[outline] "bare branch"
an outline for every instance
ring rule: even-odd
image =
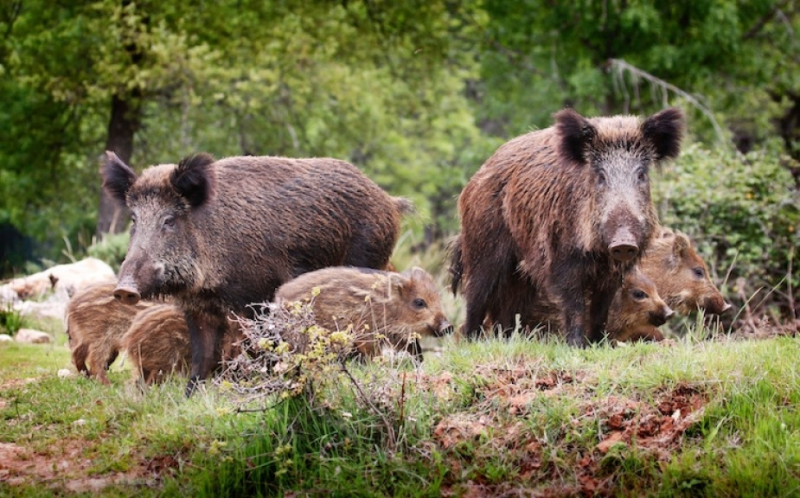
[[[743,40],[747,40],[756,36],[762,28],[766,25],[768,21],[781,11],[788,2],[788,0],[783,0],[765,15],[752,27],[747,31],[742,38]]]
[[[634,66],[621,59],[612,59],[608,60],[607,64],[614,72],[616,78],[615,85],[619,84],[623,87],[626,98],[626,107],[628,97],[624,82],[624,74],[629,74],[633,81],[634,86],[638,85],[638,80],[644,80],[648,82],[652,85],[651,90],[660,90],[663,103],[667,106],[669,91],[683,98],[700,111],[707,117],[714,127],[719,142],[725,144],[729,145],[725,139],[724,132],[709,109],[698,100],[698,98],[672,84]],[[638,100],[638,88],[634,91]],[[657,95],[653,93],[654,100],[657,100]]]

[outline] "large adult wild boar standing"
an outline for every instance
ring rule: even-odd
[[[569,108],[555,114],[555,126],[517,137],[500,147],[471,179],[458,199],[462,228],[458,249],[453,252],[452,268],[454,289],[463,277],[463,291],[467,303],[465,333],[474,338],[484,324],[507,330],[514,327],[517,313],[525,323],[525,311],[547,301],[560,310],[560,324],[569,344],[578,345],[603,337],[609,306],[627,271],[637,262],[658,224],[650,194],[649,171],[655,164],[678,155],[683,128],[683,115],[678,109],[667,109],[644,119],[628,116],[585,118]]]
[[[187,394],[191,393],[197,381],[207,377],[220,360],[220,343],[229,313],[250,316],[249,303],[270,301],[279,285],[302,273],[329,266],[348,265],[381,269],[387,265],[399,231],[400,216],[411,207],[405,199],[391,197],[350,163],[333,159],[295,159],[271,157],[232,157],[216,161],[205,153],[187,157],[177,164],[151,166],[139,176],[110,151],[102,167],[103,185],[119,202],[124,202],[132,212],[131,240],[114,295],[127,304],[158,295],[173,295],[186,314],[192,350],[192,363]]]

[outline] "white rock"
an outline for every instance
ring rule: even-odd
[[[0,334],[0,343],[7,342],[13,342],[13,338],[9,335],[5,334]]]
[[[23,301],[14,305],[14,309],[18,311],[21,315],[34,317],[37,318],[57,318],[63,320],[66,308],[66,301],[49,301],[43,302]]]
[[[82,287],[91,283],[114,279],[115,275],[110,266],[97,258],[87,258],[78,262],[70,264],[57,265],[38,273],[12,280],[2,287],[12,290],[22,299],[39,296],[51,289],[67,297]]]
[[[22,328],[16,333],[15,340],[20,343],[37,344],[50,343],[51,339],[50,335],[44,332],[31,329]]]
[[[58,377],[61,378],[71,378],[75,376],[75,375],[71,370],[67,369],[59,369],[57,373]]]
[[[19,301],[19,297],[16,291],[12,289],[6,285],[2,285],[4,286],[0,286],[0,304],[9,303],[13,303]]]

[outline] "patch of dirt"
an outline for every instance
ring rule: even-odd
[[[22,387],[30,383],[35,382],[41,379],[41,377],[30,377],[32,378],[18,379],[11,379],[1,384],[0,385],[0,391],[14,389]]]
[[[739,319],[733,327],[733,331],[729,335],[723,334],[715,336],[715,339],[719,341],[736,340],[761,340],[779,337],[788,336],[792,337],[800,334],[800,319],[790,320],[782,322],[776,322],[768,316],[762,316],[757,318]]]
[[[616,444],[632,445],[646,450],[654,455],[660,460],[668,460],[679,444],[682,436],[686,430],[701,419],[708,396],[701,390],[688,384],[682,383],[670,390],[662,390],[655,401],[655,407],[650,404],[627,398],[609,397],[603,406],[586,407],[602,424],[605,430],[605,437],[595,448],[602,454],[606,454]]]
[[[584,374],[526,368],[501,368],[483,367],[476,371],[477,388],[484,397],[466,411],[444,417],[433,430],[433,440],[448,453],[447,461],[453,476],[465,476],[464,472],[477,472],[469,483],[452,483],[452,487],[443,488],[444,496],[612,496],[615,488],[615,474],[604,460],[613,456],[615,446],[634,448],[644,457],[656,461],[667,461],[680,449],[684,433],[702,418],[709,396],[703,387],[683,383],[654,391],[651,399],[644,401],[634,397],[611,396],[598,401],[592,394],[594,384]],[[579,413],[557,433],[543,436],[521,417],[529,412],[532,400],[539,396],[569,396],[579,401]],[[496,485],[481,475],[484,459],[490,461],[501,453],[505,462],[517,470],[506,484]],[[571,442],[571,434],[582,434],[590,426],[601,430],[599,442],[593,447]],[[429,388],[436,389],[437,379],[429,379]]]
[[[451,400],[455,393],[455,389],[454,377],[452,373],[447,371],[445,371],[434,377],[423,373],[417,376],[417,384],[419,388],[433,393],[439,400],[446,401]]]
[[[151,487],[159,485],[163,475],[171,472],[180,465],[175,458],[168,455],[141,462],[128,472],[113,472],[96,476],[89,476],[89,470],[93,465],[92,460],[85,457],[85,450],[90,446],[90,442],[79,440],[65,440],[59,446],[58,450],[51,453],[37,452],[13,443],[0,443],[0,483],[15,485],[35,483],[42,483],[53,489],[60,489],[75,493],[89,493],[98,492],[111,485],[146,486]]]
[[[523,363],[514,366],[503,368],[491,365],[481,365],[476,368],[476,377],[484,380],[478,387],[484,398],[493,402],[498,401],[508,408],[510,415],[522,415],[526,414],[532,401],[539,396],[555,396],[572,395],[585,392],[588,375],[584,372],[570,372],[562,370],[545,370],[537,364]]]
[[[477,441],[482,437],[487,436],[487,428],[493,421],[486,416],[472,416],[466,413],[460,413],[449,417],[443,418],[436,427],[433,434],[435,439],[446,449],[452,448],[458,444],[467,441]]]

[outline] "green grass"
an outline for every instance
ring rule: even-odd
[[[800,369],[800,343],[792,337],[755,341],[701,341],[689,334],[671,344],[640,344],[614,348],[602,345],[579,351],[554,340],[539,342],[518,338],[467,343],[446,339],[442,355],[429,354],[422,366],[348,363],[359,390],[344,375],[329,384],[311,404],[301,397],[282,402],[271,400],[269,410],[241,414],[223,392],[210,388],[188,400],[183,397],[184,379],[173,379],[142,394],[124,368],[112,368],[109,387],[81,377],[59,378],[55,372],[70,365],[69,353],[60,338],[55,345],[0,344],[0,443],[13,443],[29,450],[29,458],[52,464],[67,459],[72,464],[53,476],[27,472],[24,483],[11,484],[0,474],[0,496],[50,496],[63,493],[75,479],[125,476],[92,496],[272,496],[295,492],[305,495],[352,496],[425,496],[514,493],[517,488],[548,494],[600,493],[627,496],[788,496],[800,494]],[[629,435],[602,451],[598,445],[616,432]]]

